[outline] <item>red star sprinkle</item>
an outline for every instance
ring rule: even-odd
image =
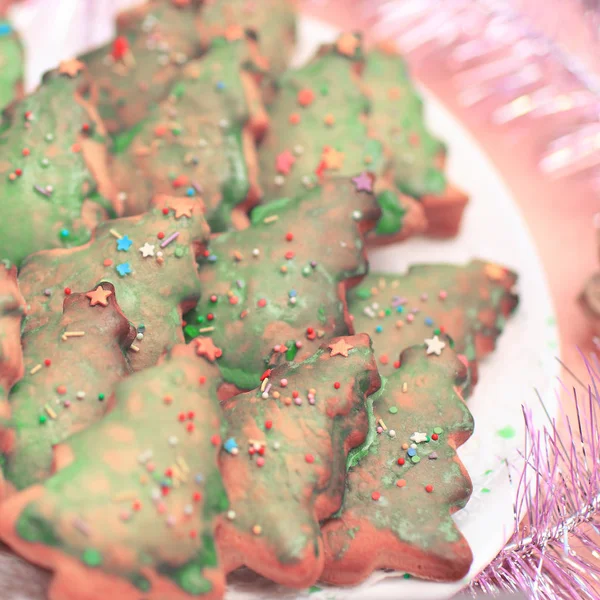
[[[277,172],[284,175],[288,175],[292,167],[296,161],[296,159],[292,153],[288,150],[286,150],[279,154],[276,159],[276,168]]]

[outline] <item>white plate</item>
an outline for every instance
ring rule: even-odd
[[[541,424],[545,417],[533,389],[540,391],[551,416],[558,410],[553,387],[559,372],[556,357],[559,353],[553,308],[542,265],[529,232],[516,203],[498,173],[471,136],[438,101],[424,90],[428,122],[432,130],[447,142],[450,149],[448,172],[450,178],[468,192],[471,197],[460,236],[447,242],[417,239],[375,251],[372,255],[372,269],[386,272],[404,272],[408,265],[423,262],[442,262],[467,263],[472,257],[494,260],[519,272],[521,302],[516,315],[510,320],[494,354],[481,365],[480,381],[469,403],[476,422],[475,435],[458,451],[473,480],[474,493],[467,507],[454,517],[472,548],[475,561],[468,577],[456,584],[440,584],[404,579],[398,574],[378,573],[361,586],[349,589],[323,587],[310,593],[293,592],[252,577],[237,579],[226,595],[229,600],[275,597],[282,600],[309,597],[314,600],[373,598],[395,600],[399,598],[448,599],[463,587],[495,557],[513,531],[513,501],[516,488],[515,477],[520,471],[519,450],[523,449],[524,433],[522,403],[531,407],[536,421]],[[99,44],[111,35],[110,13],[120,5],[132,5],[132,0],[97,0],[93,2],[33,0],[31,9],[24,5],[14,12],[17,26],[24,33],[29,52],[28,87],[33,87],[43,71],[54,66],[58,60],[78,53],[92,40]],[[321,22],[306,18],[301,21],[299,48],[295,64],[309,57],[320,43],[336,39],[337,30]],[[515,431],[510,438],[500,436],[510,431]],[[88,16],[91,9],[95,14],[93,20]],[[42,26],[51,20],[52,28]]]

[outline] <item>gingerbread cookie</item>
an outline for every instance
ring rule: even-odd
[[[335,513],[340,507],[344,488],[346,455],[364,442],[368,429],[366,405],[368,397],[379,388],[380,382],[367,335],[333,338],[322,345],[315,355],[305,361],[276,368],[266,375],[260,388],[230,400],[222,406],[229,425],[228,437],[220,459],[220,469],[231,503],[229,521],[220,532],[219,541],[227,570],[246,565],[267,578],[296,588],[313,585],[322,572],[324,558],[319,522]]]
[[[449,237],[457,234],[468,197],[447,182],[443,172],[446,150],[445,145],[430,133],[425,124],[422,101],[411,81],[405,62],[387,43],[367,54],[362,78],[364,87],[372,106],[368,122],[369,134],[383,143],[389,168],[387,175],[401,193],[421,200],[428,224],[428,234],[440,237]],[[377,242],[396,241],[395,234],[401,234],[401,228],[394,232],[389,227],[384,238],[377,237]]]
[[[7,268],[5,264],[0,264],[0,420],[8,418],[2,407],[12,386],[23,376],[24,370],[20,335],[22,319],[26,312],[26,306],[25,301],[20,292],[17,282],[17,272],[15,267]]]
[[[412,266],[405,275],[380,274],[374,273],[367,276],[360,286],[349,291],[348,302],[355,331],[367,333],[372,337],[378,365],[383,376],[390,376],[399,366],[398,354],[406,348],[422,342],[424,338],[439,335],[449,336],[450,344],[456,353],[463,356],[470,367],[471,383],[477,383],[478,361],[494,350],[497,340],[504,328],[506,320],[516,308],[519,299],[513,291],[517,280],[516,273],[496,264],[475,260],[464,266],[445,264],[432,264]]]
[[[14,100],[20,98],[23,94],[24,58],[22,45],[19,37],[8,20],[3,19],[0,13],[0,112]],[[0,117],[0,124],[2,124],[2,117]]]
[[[104,600],[109,597],[125,600],[190,600],[194,599],[215,600],[223,597],[225,581],[213,535],[221,514],[227,511],[227,498],[217,466],[218,453],[224,436],[222,414],[210,382],[215,370],[208,361],[197,356],[194,347],[178,347],[160,365],[125,379],[116,389],[114,411],[101,421],[56,448],[57,473],[44,484],[31,487],[6,501],[0,516],[0,537],[16,551],[32,562],[55,572],[48,596],[73,600]]]
[[[111,134],[122,132],[134,126],[147,116],[149,108],[166,97],[182,67],[190,59],[199,56],[202,50],[197,27],[199,0],[154,0],[123,12],[117,17],[117,36],[114,41],[81,57],[97,85],[97,101],[100,114]]]
[[[277,82],[278,95],[270,110],[271,127],[259,150],[260,177],[267,201],[282,197],[294,197],[318,183],[323,175],[352,176],[365,170],[378,174],[382,167],[382,147],[378,141],[368,138],[365,119],[370,105],[359,84],[359,73],[362,66],[363,54],[361,38],[352,34],[344,34],[335,44],[323,46],[315,57],[304,67],[286,72]]]
[[[456,455],[456,448],[466,441],[473,431],[473,419],[457,390],[468,376],[466,367],[440,338],[433,336],[420,345],[405,350],[400,357],[401,366],[383,384],[373,403],[375,432],[369,447],[351,455],[342,510],[324,525],[322,531],[325,548],[325,567],[322,580],[336,584],[352,585],[364,581],[375,569],[395,569],[426,579],[454,581],[466,575],[472,560],[470,548],[451,518],[451,514],[466,504],[471,492],[470,478]]]
[[[244,39],[227,40],[218,37],[205,57],[190,62],[185,66],[168,99],[164,101],[142,122],[126,148],[119,148],[113,157],[113,169],[119,191],[125,194],[125,203],[129,214],[142,212],[154,194],[161,193],[189,197],[201,196],[205,207],[205,216],[214,233],[231,228],[232,210],[246,200],[256,199],[261,195],[258,189],[255,138],[266,125],[266,114],[263,107],[259,89],[253,77],[242,66],[249,58],[248,45]]]
[[[64,297],[74,291],[87,289],[103,281],[113,283],[122,311],[138,330],[138,341],[131,346],[130,361],[135,371],[154,365],[166,347],[184,341],[181,323],[182,311],[191,309],[199,298],[200,290],[197,274],[196,258],[203,250],[209,231],[202,214],[202,201],[197,198],[175,198],[157,195],[154,208],[141,216],[124,218],[104,223],[97,228],[91,241],[80,248],[42,252],[30,257],[21,270],[19,280],[24,295],[31,307],[24,329],[24,335],[44,325],[50,314],[61,314]]]
[[[322,47],[315,58],[305,67],[285,73],[278,81],[278,94],[269,111],[271,126],[259,150],[259,169],[261,185],[265,193],[264,203],[280,197],[293,197],[314,186],[325,176],[352,176],[365,170],[377,175],[384,172],[385,162],[381,143],[368,135],[366,119],[370,107],[368,99],[362,90],[359,76],[363,63],[362,43],[359,36],[345,32],[333,45]],[[374,236],[389,236],[392,230],[395,239],[423,231],[426,225],[422,208],[418,203],[394,193],[392,186],[379,182],[376,191],[379,196],[382,216]]]
[[[215,37],[230,34],[236,30],[242,30],[256,42],[258,51],[266,60],[271,75],[278,76],[287,68],[293,52],[296,39],[297,0],[262,0],[258,2],[251,0],[210,0],[203,5],[199,24],[202,42],[206,47]]]
[[[104,127],[87,95],[92,89],[83,64],[75,60],[63,62],[59,69],[46,74],[39,88],[20,102],[13,103],[6,113],[6,121],[0,135],[0,195],[4,199],[0,212],[2,223],[0,249],[0,259],[7,259],[18,265],[30,254],[42,249],[77,246],[89,241],[94,226],[109,215],[116,216],[120,209],[107,174],[107,160]]]
[[[11,416],[0,425],[0,445],[4,457],[3,473],[6,486],[4,493],[14,488],[21,489],[48,477],[52,469],[52,447],[103,417],[111,408],[109,398],[116,383],[132,372],[126,353],[135,338],[136,332],[119,308],[114,288],[111,284],[103,283],[85,293],[72,293],[64,299],[63,314],[59,316],[49,313],[36,329],[27,331],[23,337],[24,355],[26,374],[10,393],[8,406],[2,408],[2,414]]]
[[[315,352],[322,342],[335,336],[349,333],[345,296],[347,287],[358,282],[367,273],[367,262],[364,253],[364,230],[374,225],[379,213],[371,191],[372,179],[365,176],[368,186],[357,180],[333,180],[313,189],[303,197],[282,200],[258,207],[252,212],[252,226],[244,231],[224,234],[211,241],[210,251],[200,258],[199,273],[202,296],[194,311],[186,316],[186,334],[190,337],[209,335],[223,354],[218,363],[225,381],[245,390],[256,388],[265,369],[283,360],[303,360]]]

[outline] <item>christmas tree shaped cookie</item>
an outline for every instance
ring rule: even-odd
[[[56,449],[57,472],[43,485],[33,486],[11,498],[4,505],[0,517],[0,536],[16,551],[32,562],[55,572],[48,596],[73,600],[105,600],[108,596],[125,600],[182,600],[223,598],[224,576],[213,537],[221,514],[227,511],[227,499],[217,465],[218,453],[224,436],[221,411],[210,383],[214,368],[191,347],[174,349],[170,359],[155,367],[127,379],[117,386],[114,411],[86,431],[72,437]]]
[[[20,292],[18,287],[15,267],[7,268],[4,264],[0,264],[0,420],[6,418],[3,403],[6,399],[11,388],[23,375],[24,371],[20,332],[21,328],[21,322],[26,311],[25,301]]]
[[[323,176],[331,175],[352,177],[365,169],[378,174],[383,166],[382,146],[378,141],[368,138],[365,120],[369,107],[369,102],[360,87],[359,76],[363,58],[361,39],[353,34],[344,34],[335,44],[322,47],[309,64],[299,69],[287,71],[277,82],[278,94],[270,109],[271,126],[259,152],[260,177],[267,201],[281,197],[294,197],[318,183]]]
[[[42,252],[30,257],[21,270],[19,280],[23,293],[31,308],[24,327],[25,334],[45,324],[49,314],[61,314],[64,297],[74,290],[84,290],[103,281],[113,283],[123,314],[136,326],[138,341],[131,347],[130,358],[135,371],[154,365],[166,347],[184,340],[181,325],[182,311],[192,309],[199,297],[196,258],[208,236],[208,229],[202,214],[202,201],[198,198],[174,198],[157,195],[154,208],[143,215],[110,221],[99,226],[88,244],[80,248]]]
[[[103,417],[111,409],[109,397],[116,383],[129,374],[131,370],[126,353],[137,334],[119,308],[114,288],[111,284],[103,283],[86,293],[73,293],[65,298],[63,312],[59,318],[49,312],[46,325],[26,332],[23,339],[26,374],[10,394],[9,403],[1,412],[11,415],[0,427],[0,437],[4,460],[3,473],[7,487],[5,493],[12,488],[22,489],[49,476],[52,468],[52,447]]]
[[[277,82],[278,93],[270,108],[270,128],[259,150],[259,172],[265,203],[280,197],[294,197],[311,188],[328,176],[352,176],[366,170],[375,175],[384,172],[385,162],[381,143],[368,135],[366,119],[370,106],[361,86],[359,74],[363,64],[362,42],[358,36],[346,32],[334,44],[322,47],[316,57],[305,67],[287,72]],[[394,235],[394,240],[425,230],[426,224],[422,208],[418,203],[396,193],[394,187],[378,181],[376,190],[383,214],[374,233],[376,237]]]
[[[244,231],[225,234],[211,241],[210,252],[201,257],[199,271],[202,295],[194,311],[186,316],[188,336],[209,335],[222,353],[218,363],[225,381],[245,390],[256,388],[265,369],[283,360],[302,360],[314,353],[323,341],[349,332],[345,298],[346,287],[356,283],[367,273],[367,262],[364,254],[363,231],[373,225],[379,214],[372,193],[351,180],[339,179],[315,188],[302,198],[286,199],[256,208],[252,214],[252,226]]]
[[[451,345],[456,353],[464,356],[470,367],[471,383],[477,383],[477,362],[494,350],[498,338],[502,332],[506,321],[518,304],[518,298],[513,292],[517,277],[515,273],[496,264],[473,260],[468,265],[432,264],[412,266],[405,275],[378,274],[372,273],[365,278],[360,286],[349,291],[348,296],[349,309],[352,315],[355,331],[367,333],[372,337],[379,368],[383,376],[391,375],[399,365],[398,354],[404,349],[419,343],[426,337],[437,335],[449,336]]]
[[[367,54],[362,77],[364,88],[372,105],[368,123],[369,133],[383,144],[387,160],[391,168],[388,175],[402,193],[421,200],[428,220],[428,232],[433,235],[448,236],[454,235],[458,230],[464,209],[468,200],[467,196],[447,183],[443,171],[445,159],[445,146],[429,132],[425,124],[422,100],[412,83],[404,60],[387,44]]]
[[[227,401],[223,408],[229,425],[228,436],[220,460],[220,467],[231,505],[227,523],[218,537],[228,571],[243,564],[272,580],[294,587],[313,585],[322,572],[324,558],[319,522],[339,509],[344,488],[346,455],[364,442],[368,429],[366,405],[368,397],[379,388],[380,382],[367,335],[333,338],[306,361],[276,368],[264,379],[261,388]]]
[[[268,62],[270,72],[276,76],[280,75],[288,66],[294,47],[296,35],[296,24],[297,2],[293,0],[262,0],[258,2],[251,0],[214,0],[204,4],[201,11],[200,30],[203,45],[208,45],[211,40],[235,29],[242,29],[255,40],[261,54]]]
[[[9,21],[4,19],[2,13],[2,9],[0,6],[0,111],[6,107],[10,102],[21,97],[23,92],[24,59],[22,46],[18,35],[13,28]],[[0,128],[2,125],[2,117],[0,117]]]
[[[137,133],[126,150],[114,156],[113,164],[125,161],[124,165],[113,166],[120,172],[118,188],[127,195],[126,203],[130,212],[139,211],[157,192],[186,197],[201,196],[205,207],[205,216],[213,232],[226,230],[230,227],[232,209],[247,199],[259,197],[254,137],[265,127],[266,118],[259,90],[253,78],[242,66],[250,57],[245,39],[228,40],[218,37],[204,58],[189,62],[184,68],[169,97],[142,122]],[[132,167],[136,173],[132,178]]]
[[[322,578],[326,582],[348,585],[358,584],[375,570],[384,568],[404,571],[422,578],[437,580],[458,580],[468,572],[472,558],[469,546],[452,521],[451,513],[464,506],[471,493],[470,480],[455,451],[473,432],[473,420],[458,391],[467,376],[467,368],[440,338],[434,336],[421,345],[405,350],[400,357],[402,366],[385,381],[373,404],[375,435],[369,449],[351,456],[342,510],[337,516],[324,524],[322,532],[325,548],[325,569]]]
[[[62,63],[58,70],[46,74],[40,87],[20,102],[12,104],[6,114],[7,118],[0,132],[0,179],[1,215],[0,259],[7,259],[18,265],[30,254],[42,249],[82,245],[90,239],[91,232],[98,222],[106,218],[106,213],[120,210],[117,203],[112,207],[104,198],[113,198],[112,186],[108,178],[103,126],[89,98],[84,96],[91,91],[82,62],[73,60]]]
[[[98,109],[111,134],[122,132],[138,124],[148,113],[149,108],[167,96],[181,68],[189,59],[197,57],[202,52],[197,27],[199,0],[154,0],[123,12],[117,17],[117,36],[114,41],[82,57],[98,87]],[[135,132],[125,132],[125,138],[118,141],[121,145]]]

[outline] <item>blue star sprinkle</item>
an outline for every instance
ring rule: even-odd
[[[128,251],[134,242],[126,235],[124,235],[124,236],[118,239],[117,242],[117,250],[120,251]]]
[[[132,273],[131,265],[127,262],[117,265],[116,268],[118,274],[122,277]]]

